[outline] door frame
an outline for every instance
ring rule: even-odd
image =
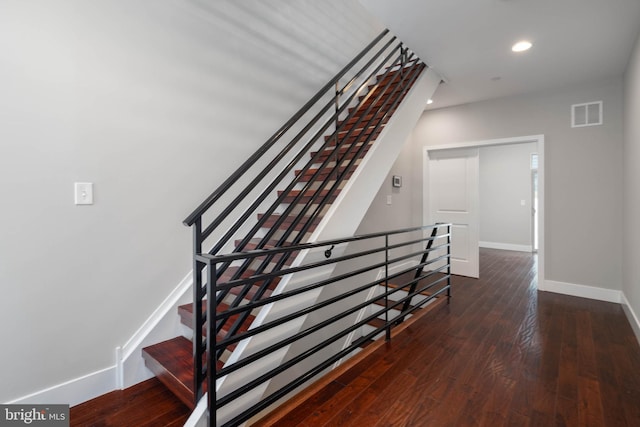
[[[517,144],[534,142],[537,144],[538,162],[538,243],[538,263],[537,286],[538,290],[544,291],[545,275],[545,162],[545,139],[543,134],[535,135],[485,140],[447,144],[445,145],[423,146],[423,175],[422,179],[423,187],[422,193],[423,199],[423,224],[431,224],[428,189],[428,185],[424,184],[428,182],[429,174],[429,151],[445,150],[459,148],[467,148]]]
[[[538,214],[539,206],[535,203],[539,197],[539,191],[536,197],[536,189],[538,185],[538,181],[539,177],[538,172],[538,168],[534,169],[531,169],[531,177],[530,181],[531,187],[531,244],[533,254],[534,253],[538,253],[538,248],[536,244],[536,236],[539,236],[539,230],[537,229],[538,225],[536,219]]]

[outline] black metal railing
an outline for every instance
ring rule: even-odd
[[[208,312],[202,310],[202,302],[208,297],[218,305],[225,299],[232,310],[247,302],[258,305],[274,285],[274,276],[260,282],[244,280],[243,285],[218,289],[214,295],[207,291],[211,281],[204,279],[208,274],[219,281],[232,282],[286,268],[297,252],[265,253],[262,258],[228,259],[208,270],[203,257],[226,253],[246,252],[247,250],[299,245],[307,239],[358,164],[403,98],[425,68],[425,64],[385,30],[332,79],[207,198],[183,223],[193,228],[193,280],[194,378],[195,400],[199,401],[204,391],[203,384],[209,370],[205,355],[208,339],[202,332],[208,321]],[[242,329],[250,319],[248,311],[238,311],[236,318],[223,317],[215,319],[214,334],[224,332],[231,337]],[[229,347],[216,345],[213,357],[217,361]],[[329,149],[333,155],[322,158]]]
[[[288,288],[284,292],[231,308],[222,309],[210,298],[207,303],[207,311],[215,314],[216,321],[270,306],[272,315],[264,316],[261,324],[243,332],[228,335],[222,340],[209,341],[207,350],[211,367],[215,364],[214,355],[218,349],[243,342],[247,350],[241,359],[230,361],[208,378],[210,425],[236,426],[246,421],[306,384],[375,337],[384,334],[390,339],[390,329],[440,296],[450,297],[450,260],[451,224],[437,224],[283,248],[267,249],[218,256],[206,254],[198,256],[199,261],[206,264],[208,273],[207,292],[212,294],[244,286],[246,281],[259,282],[267,280],[291,278],[294,273],[306,272],[313,276],[314,271],[331,266],[337,273],[317,281],[304,281]],[[340,245],[358,246],[354,250],[325,259],[319,257],[307,264],[256,275],[242,280],[217,281],[215,275],[217,265],[304,251],[324,252]],[[383,325],[362,331],[372,319],[384,318]],[[206,331],[209,337],[216,333],[211,321]],[[279,385],[262,390],[268,382],[275,380]],[[312,306],[301,303],[309,293]],[[240,385],[224,388],[223,380]],[[251,345],[249,338],[257,338],[262,344]],[[233,408],[232,413],[221,415],[227,406]],[[326,294],[315,295],[319,290]]]

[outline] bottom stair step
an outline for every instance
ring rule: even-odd
[[[184,403],[191,409],[195,408],[193,365],[193,351],[191,341],[181,336],[144,348],[142,351],[145,364],[157,377],[170,390]]]

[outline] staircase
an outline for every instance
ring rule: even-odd
[[[210,254],[229,251],[235,253],[298,245],[307,241],[322,221],[345,188],[397,109],[423,71],[427,66],[401,47],[397,61],[382,61],[371,77],[355,76],[341,89],[336,88],[336,97],[333,130],[328,131],[330,123],[320,128],[327,134],[316,141],[313,137],[296,156],[289,155],[287,167],[296,169],[283,171],[249,207],[243,207],[238,220],[213,245]],[[190,408],[194,408],[199,398],[207,391],[206,368],[200,369],[195,366],[205,366],[206,328],[207,315],[202,260],[194,262],[194,303],[178,307],[178,313],[182,323],[195,332],[191,340],[181,336],[144,348],[143,357],[148,368]],[[254,322],[261,307],[251,311],[241,310],[244,305],[257,303],[273,294],[280,283],[280,276],[259,281],[250,279],[255,276],[280,270],[294,264],[299,250],[261,258],[253,258],[238,265],[229,262],[216,268],[216,283],[244,284],[240,286],[229,286],[216,293],[215,344],[225,342],[255,326]],[[247,197],[260,174],[209,226],[203,227],[200,214],[196,219],[184,221],[195,226],[195,254],[201,253],[204,240],[229,217],[241,198]],[[216,371],[222,369],[238,346],[237,340],[219,348],[215,355]],[[282,158],[303,138],[296,136],[282,151]],[[207,209],[220,198],[215,192],[203,205]],[[274,173],[273,161],[264,168],[265,173]],[[232,177],[221,186],[226,190],[237,178]],[[229,311],[234,314],[225,317],[220,315]],[[346,99],[341,103],[337,100],[340,96]],[[359,89],[352,89],[360,81]],[[193,342],[200,343],[194,350]],[[384,50],[393,42],[393,37]],[[247,171],[241,168],[240,175]]]

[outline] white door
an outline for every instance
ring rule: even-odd
[[[428,152],[428,184],[430,223],[443,222],[452,223],[451,250],[451,274],[479,278],[479,148],[467,148],[462,149],[437,150]]]

